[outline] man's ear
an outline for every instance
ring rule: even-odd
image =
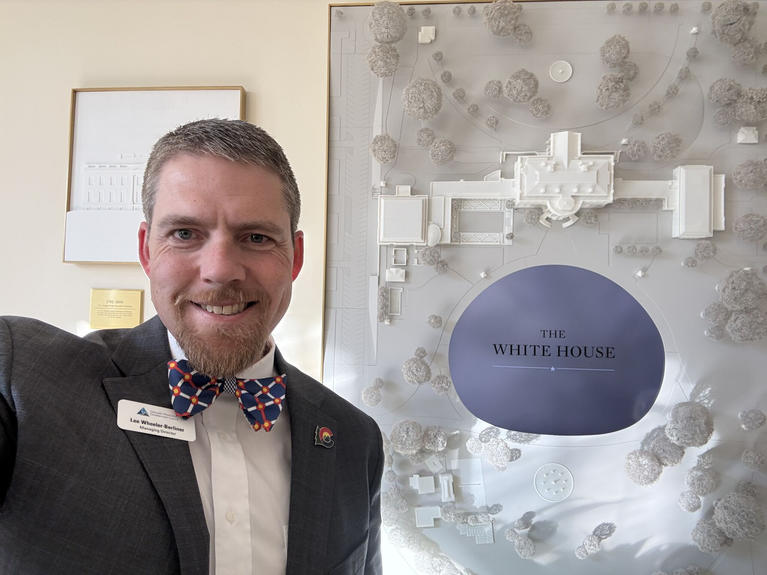
[[[149,240],[150,229],[147,222],[141,222],[138,232],[138,254],[141,265],[147,277],[150,277],[150,263]]]
[[[303,238],[304,240],[303,232],[299,230],[295,232],[293,240],[293,252],[292,279],[295,280],[298,276],[303,264],[304,250]]]

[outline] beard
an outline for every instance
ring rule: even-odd
[[[263,357],[271,331],[264,322],[265,313],[256,315],[252,310],[249,323],[227,327],[210,327],[204,333],[188,324],[184,318],[184,306],[192,305],[189,300],[202,304],[213,305],[217,302],[243,302],[256,301],[256,305],[263,310],[269,309],[269,299],[266,293],[260,291],[247,293],[233,288],[220,289],[196,294],[181,294],[175,298],[175,308],[177,333],[173,334],[186,355],[189,362],[194,369],[211,377],[224,378],[231,378]]]

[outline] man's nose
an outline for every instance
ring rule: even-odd
[[[201,279],[207,283],[224,284],[244,280],[246,274],[245,266],[237,243],[232,238],[211,238],[201,252],[200,269]]]

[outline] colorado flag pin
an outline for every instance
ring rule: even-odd
[[[333,433],[331,429],[327,427],[323,426],[317,426],[315,429],[315,434],[314,443],[318,446],[322,446],[326,448],[332,448],[334,445]]]

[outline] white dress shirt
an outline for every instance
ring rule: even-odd
[[[210,575],[281,575],[285,573],[287,558],[287,533],[290,491],[291,447],[288,413],[289,395],[287,390],[282,412],[270,432],[253,430],[239,407],[238,399],[230,393],[221,394],[212,406],[194,417],[197,438],[189,446],[210,537]],[[262,359],[236,376],[250,379],[276,376],[274,364],[275,343],[270,337],[269,351]],[[173,359],[187,359],[185,354],[173,336],[167,333]],[[286,380],[286,391],[291,383]]]

